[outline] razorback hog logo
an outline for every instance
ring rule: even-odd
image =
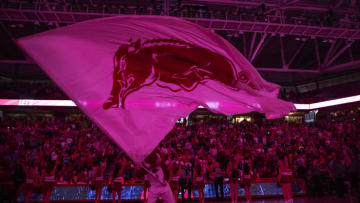
[[[249,81],[248,77],[245,73],[237,71],[233,63],[226,57],[206,49],[180,40],[168,39],[160,39],[148,40],[143,42],[139,39],[126,45],[122,45],[116,52],[114,58],[113,86],[109,98],[103,105],[103,109],[108,109],[112,107],[119,107],[120,103],[122,108],[125,108],[125,100],[128,95],[146,86],[155,84],[161,88],[166,88],[174,92],[183,90],[188,92],[192,91],[200,84],[204,84],[209,80],[213,80],[221,82],[234,90],[238,90],[236,85],[239,81],[248,84],[252,89],[257,89],[254,84]]]

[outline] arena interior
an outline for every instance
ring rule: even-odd
[[[178,183],[172,188],[178,202],[199,201],[199,194],[194,175],[203,171],[204,178],[203,194],[205,202],[295,202],[299,203],[316,202],[360,202],[359,174],[360,170],[360,1],[354,0],[1,0],[0,8],[0,202],[49,202],[43,198],[47,195],[51,202],[94,202],[98,192],[94,184],[99,172],[103,179],[100,196],[101,202],[113,202],[114,174],[119,172],[121,180],[120,200],[127,202],[145,202],[147,195],[147,187],[139,169],[115,143],[108,137],[83,113],[78,109],[52,80],[15,44],[18,38],[88,20],[119,15],[156,15],[182,18],[212,30],[235,46],[256,68],[263,78],[282,87],[278,98],[295,103],[297,110],[280,119],[267,120],[264,115],[256,112],[230,116],[215,114],[201,107],[186,117],[179,120],[158,147],[167,169],[168,179]],[[286,155],[292,176],[290,182],[291,198],[285,198],[279,171],[279,162]],[[43,178],[51,172],[56,181],[49,192]],[[236,199],[232,198],[234,183],[231,179],[233,169],[240,171],[236,183]],[[245,173],[251,177],[245,182]]]

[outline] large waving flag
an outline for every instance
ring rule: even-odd
[[[119,16],[88,21],[37,34],[19,39],[18,43],[50,77],[80,108],[89,117],[108,135],[137,163],[141,162],[158,144],[171,129],[178,119],[187,115],[201,105],[216,113],[221,113],[229,115],[255,111],[265,113],[267,118],[275,118],[287,115],[289,111],[295,110],[293,104],[277,99],[279,86],[263,80],[257,71],[240,52],[229,43],[214,33],[200,26],[184,20],[171,17],[157,16]]]

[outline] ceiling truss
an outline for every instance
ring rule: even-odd
[[[333,27],[327,27],[281,23],[285,21],[282,16],[267,16],[266,22],[252,21],[247,21],[240,19],[223,19],[201,18],[192,18],[180,16],[185,19],[210,29],[217,30],[223,30],[243,32],[258,32],[270,34],[289,35],[293,35],[328,38],[335,38],[355,40],[360,39],[360,29],[341,28]],[[115,16],[120,14],[81,12],[59,11],[53,11],[35,10],[23,9],[1,8],[0,11],[0,20],[13,21],[17,22],[21,21],[39,23],[39,22],[54,23],[70,24],[96,18]]]
[[[286,23],[285,18],[277,12],[280,9],[299,9],[326,12],[328,8],[319,6],[305,5],[302,1],[296,0],[288,0],[278,4],[272,3],[268,1],[263,1],[269,9],[264,13],[269,14],[275,13],[278,15],[267,15],[264,20],[259,21],[254,18],[253,20],[230,17],[208,18],[199,18],[183,16],[184,15],[177,16],[212,30],[221,30],[236,33],[240,35],[244,33],[252,33],[252,37],[249,40],[250,47],[246,45],[246,39],[244,36],[243,53],[251,63],[255,60],[273,37],[279,37],[280,56],[282,64],[282,68],[264,67],[256,67],[261,72],[307,73],[316,74],[324,72],[330,72],[352,67],[356,67],[360,65],[360,61],[352,57],[351,47],[355,41],[360,40],[360,23],[354,23],[350,26],[344,27],[330,27],[305,25],[293,23],[293,24]],[[0,8],[0,21],[41,23],[51,23],[59,27],[60,24],[71,24],[97,18],[115,16],[123,14],[119,8],[118,13],[92,12],[88,10],[79,12],[64,10],[54,10],[51,4],[46,0],[36,1],[37,5],[34,9],[14,8]],[[299,68],[292,68],[291,66],[304,47],[306,43],[309,39],[314,39],[314,45],[313,50],[316,55],[316,59],[317,67],[309,69],[309,67]],[[286,61],[283,37],[287,35],[291,35],[307,38],[299,46],[289,60]],[[261,1],[257,2],[225,0],[205,0],[209,3],[238,4],[242,6],[259,6]],[[319,47],[319,39],[331,39],[332,43],[324,59],[321,59]],[[0,64],[35,64],[30,58],[26,60],[0,60]],[[350,60],[342,64],[332,65],[345,51],[349,51]],[[165,15],[171,15],[169,8],[170,4],[169,0],[164,0],[162,3]],[[341,12],[346,13],[346,10],[341,10],[339,7],[346,2],[343,0],[337,0],[333,8],[339,8],[336,12]],[[12,35],[3,24],[1,24],[5,31]],[[135,9],[132,13],[126,12],[126,14],[138,14]],[[149,15],[159,15],[150,11]],[[45,5],[45,9],[40,6],[41,2]],[[204,2],[200,0],[193,0],[193,2]]]

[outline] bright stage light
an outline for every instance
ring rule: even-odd
[[[309,110],[310,108],[310,104],[294,104],[297,110]]]
[[[359,102],[360,100],[360,95],[356,95],[356,96],[347,97],[338,99],[331,100],[320,102],[309,104],[294,104],[297,110],[310,110],[322,108],[327,107],[344,104],[356,102]]]
[[[310,104],[310,108],[312,109],[316,109],[326,107],[338,105],[343,104],[351,103],[360,101],[360,95],[356,95],[358,96],[347,97],[338,99],[330,100],[322,102],[321,102]]]

